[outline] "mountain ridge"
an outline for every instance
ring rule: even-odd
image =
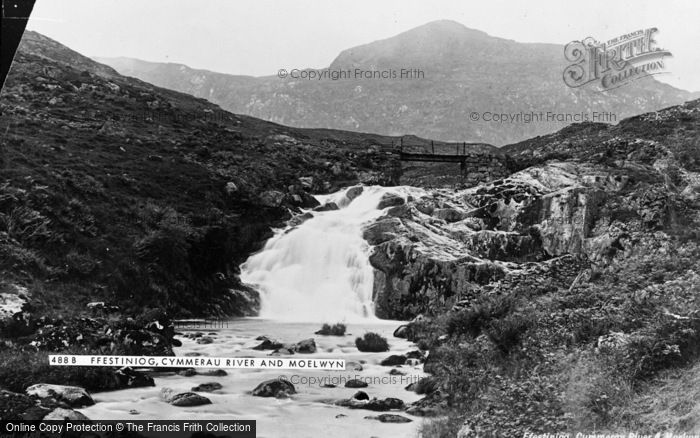
[[[486,112],[510,114],[535,112],[580,113],[608,112],[615,115],[617,121],[630,116],[682,103],[693,98],[695,94],[662,83],[649,76],[617,89],[603,93],[583,88],[569,88],[563,83],[562,75],[567,63],[564,57],[564,46],[544,43],[522,43],[492,36],[451,21],[440,21],[426,24],[395,36],[344,50],[325,69],[309,69],[314,71],[349,70],[351,77],[338,80],[307,80],[291,77],[262,76],[258,77],[231,75],[145,61],[126,65],[124,60],[97,58],[127,74],[161,86],[205,98],[231,111],[287,125],[309,128],[329,128],[394,135],[410,134],[443,141],[488,143],[500,146],[557,131],[568,124],[557,120],[533,122],[500,123],[484,120]],[[353,76],[356,68],[362,71],[398,70],[402,68],[422,70],[422,76],[409,80],[398,78],[367,79]],[[479,117],[478,121],[470,118],[475,111]],[[281,66],[291,70],[296,66]]]

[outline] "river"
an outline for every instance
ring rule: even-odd
[[[229,369],[226,376],[183,376],[172,373],[155,374],[155,387],[131,389],[93,394],[96,405],[80,410],[90,418],[115,419],[239,419],[257,420],[257,437],[414,437],[422,419],[400,412],[394,412],[414,421],[407,423],[383,423],[366,417],[382,413],[361,409],[350,409],[333,405],[332,401],[351,397],[358,389],[343,387],[348,379],[361,379],[369,384],[363,390],[372,398],[396,397],[408,404],[422,397],[404,388],[423,377],[422,366],[403,365],[398,369],[405,375],[389,374],[393,367],[379,365],[380,361],[392,354],[402,354],[417,348],[409,342],[392,336],[393,331],[402,322],[380,320],[374,316],[372,300],[373,272],[368,260],[370,248],[362,238],[363,226],[384,214],[377,207],[383,194],[390,191],[405,197],[420,191],[409,187],[365,187],[360,195],[351,199],[346,196],[347,191],[317,197],[321,203],[334,202],[340,209],[320,212],[309,212],[314,216],[301,224],[278,230],[261,251],[251,256],[242,266],[241,278],[261,292],[261,317],[223,320],[216,327],[199,328],[215,341],[209,344],[199,344],[187,337],[179,337],[183,345],[174,349],[177,356],[192,355],[218,357],[267,357],[271,352],[254,350],[261,334],[289,345],[308,338],[315,338],[317,352],[310,354],[295,354],[295,358],[317,358],[344,359],[349,363],[345,371],[328,371],[256,369]],[[160,389],[167,387],[179,392],[191,391],[194,386],[208,382],[219,382],[223,388],[213,392],[198,392],[211,400],[212,404],[194,407],[174,407],[160,399]],[[260,383],[273,378],[283,378],[293,383],[298,393],[283,399],[255,397],[249,393]],[[379,333],[389,341],[390,351],[381,353],[360,352],[355,346],[354,339],[369,331]],[[345,323],[348,331],[344,336],[323,336],[313,334],[325,323]],[[356,364],[361,364],[362,371],[354,370]]]

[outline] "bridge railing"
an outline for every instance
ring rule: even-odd
[[[458,143],[439,143],[436,145],[435,141],[431,140],[429,146],[426,144],[407,144],[403,138],[399,138],[398,150],[400,154],[422,154],[445,155],[459,155],[457,156],[467,155],[467,148],[468,144],[466,142]],[[419,148],[419,151],[414,150]],[[412,151],[409,149],[415,149]]]

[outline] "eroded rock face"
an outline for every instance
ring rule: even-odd
[[[663,180],[653,167],[668,169],[657,161],[652,166],[629,163],[609,164],[553,161],[532,166],[512,174],[507,178],[459,191],[440,189],[387,210],[385,215],[366,227],[363,237],[373,246],[369,261],[375,269],[374,296],[377,316],[384,318],[409,319],[420,313],[431,314],[440,313],[498,283],[534,274],[533,268],[543,280],[570,281],[587,266],[585,260],[604,261],[617,256],[627,256],[641,242],[652,240],[663,246],[663,238],[653,236],[653,230],[673,226],[679,203],[688,202],[694,178],[683,191],[668,191],[646,184],[631,185],[635,179]],[[543,263],[574,254],[576,262]],[[571,269],[558,269],[562,263],[571,265]]]

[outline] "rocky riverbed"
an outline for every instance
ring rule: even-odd
[[[418,394],[414,390],[427,375],[422,370],[423,355],[412,342],[392,336],[398,322],[379,321],[348,325],[345,336],[326,336],[314,334],[320,328],[318,324],[286,323],[255,318],[246,318],[220,322],[220,326],[188,330],[176,338],[182,341],[182,346],[174,349],[177,356],[220,357],[270,357],[292,355],[296,358],[326,358],[345,359],[346,371],[235,369],[222,370],[202,369],[153,374],[155,386],[91,394],[96,404],[79,410],[89,418],[136,419],[179,418],[233,418],[258,420],[258,437],[272,437],[290,435],[311,437],[344,436],[361,437],[376,436],[380,437],[409,436],[415,433],[425,414],[433,414],[415,403],[424,398],[426,393]],[[370,331],[375,332],[387,338],[390,351],[373,353],[361,352],[355,347],[355,339]],[[306,349],[292,353],[295,344],[304,339],[314,339],[305,343]]]

